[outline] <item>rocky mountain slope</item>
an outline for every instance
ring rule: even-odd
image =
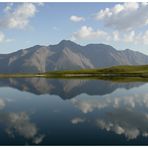
[[[54,70],[68,70],[79,69],[92,68],[107,67],[117,65],[141,65],[148,64],[148,56],[143,54],[142,53],[133,51],[128,49],[121,51],[117,50],[111,46],[103,44],[91,44],[84,46],[79,45],[71,41],[67,40],[62,41],[56,45],[42,46],[38,45],[25,49],[20,50],[16,52],[8,54],[0,54],[0,73],[16,73],[20,72],[22,73],[26,72],[29,73],[42,72]]]

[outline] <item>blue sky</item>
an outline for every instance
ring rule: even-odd
[[[127,49],[128,48],[148,54],[148,7],[147,3],[82,3],[0,3],[0,53],[8,53],[39,44],[40,45],[45,45],[56,44],[64,39],[71,40],[80,44],[85,45],[91,43],[102,43],[109,44],[113,46],[119,50]]]

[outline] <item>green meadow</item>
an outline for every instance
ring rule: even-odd
[[[54,78],[75,79],[96,79],[109,80],[113,81],[118,82],[140,81],[148,81],[148,65],[133,66],[129,66],[125,65],[126,66],[115,66],[106,68],[90,69],[73,70],[53,71],[48,72],[44,73],[25,73],[7,74],[0,74],[0,78],[31,78],[35,77],[48,78]]]

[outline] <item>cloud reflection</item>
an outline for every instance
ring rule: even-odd
[[[116,97],[112,96],[108,96],[96,99],[82,99],[74,98],[72,101],[73,104],[84,113],[88,113],[94,111],[94,109],[99,109],[112,108],[126,108],[130,110],[131,109],[136,109],[141,107],[144,108],[148,108],[148,94],[143,94],[139,95],[137,94],[133,94],[135,95],[126,96],[122,96]]]
[[[38,144],[42,142],[45,136],[40,134],[39,135],[39,130],[36,125],[32,122],[31,123],[29,115],[25,112],[3,112],[1,111],[0,114],[0,122],[2,122],[6,124],[7,126],[6,130],[5,130],[8,135],[13,138],[15,138],[16,134],[17,134],[24,137],[26,139],[31,139],[34,144]],[[1,110],[4,109],[6,106],[6,102],[2,99],[0,99],[0,108]]]
[[[72,102],[76,108],[77,107],[81,112],[83,112],[86,118],[88,118],[88,113],[93,113],[93,111],[99,111],[99,113],[96,118],[96,116],[94,116],[94,121],[99,128],[105,130],[109,132],[113,132],[119,135],[123,135],[129,140],[135,139],[139,136],[141,136],[148,137],[148,95],[147,93],[145,94],[136,94],[125,96],[114,96],[108,95],[98,99],[73,99]]]
[[[72,119],[71,122],[73,124],[77,124],[85,122],[85,119],[84,118],[76,117]]]
[[[4,100],[0,98],[0,110],[5,108],[5,104],[6,105]]]

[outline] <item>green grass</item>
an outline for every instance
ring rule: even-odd
[[[139,76],[148,77],[148,65],[143,65],[139,66],[115,66],[107,68],[93,69],[86,69],[76,70],[60,71],[55,71],[44,73],[48,75],[63,76],[74,75],[72,76],[82,75],[82,76],[84,75],[89,76],[87,75],[94,76],[125,76],[129,77],[131,76],[135,77]]]
[[[130,81],[148,81],[148,65],[134,66],[130,66],[124,65],[126,66],[115,66],[107,68],[94,69],[90,69],[72,70],[54,71],[52,71],[44,73],[36,73],[32,74],[26,73],[6,74],[0,74],[0,78],[30,78],[34,77],[51,78],[60,78],[69,79],[73,78],[78,79],[98,79],[115,81],[119,82],[120,81],[125,81],[123,82]]]

